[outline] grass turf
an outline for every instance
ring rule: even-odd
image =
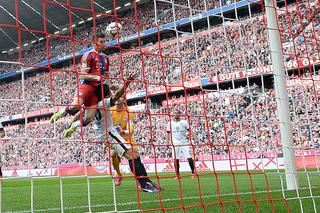
[[[301,170],[298,175],[300,187],[299,191],[291,191],[281,190],[281,177],[285,189],[285,178],[283,172],[269,171],[265,173],[253,173],[250,175],[245,172],[240,172],[232,174],[228,173],[200,173],[199,179],[192,180],[188,174],[183,175],[180,181],[173,178],[174,174],[167,173],[158,174],[161,186],[165,189],[159,194],[137,192],[135,182],[133,178],[126,178],[122,181],[122,185],[116,188],[117,211],[134,210],[142,209],[146,211],[154,210],[153,212],[230,212],[251,212],[272,212],[273,209],[276,212],[302,212],[315,212],[314,207],[319,213],[320,209],[320,174],[315,170],[311,170],[307,173]],[[2,212],[31,212],[31,200],[33,200],[33,210],[36,212],[61,212],[61,193],[63,196],[63,206],[65,212],[89,212],[88,190],[90,190],[90,204],[92,212],[106,212],[115,210],[113,195],[112,181],[110,177],[100,176],[87,179],[84,177],[37,179],[30,180],[30,178],[5,180],[2,185]],[[267,185],[268,185],[270,193],[267,192]],[[33,193],[30,192],[33,187]]]

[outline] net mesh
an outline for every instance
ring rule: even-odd
[[[265,1],[199,0],[109,1],[95,0],[79,1],[61,0],[34,2],[16,0],[0,6],[4,17],[0,24],[0,36],[11,45],[1,45],[0,64],[0,113],[7,137],[1,139],[1,161],[4,177],[1,187],[1,212],[140,212],[259,212],[318,212],[320,204],[319,175],[320,155],[320,119],[319,34],[320,30],[319,1],[313,0],[294,1],[286,0],[271,6],[277,13],[275,30],[267,26],[271,19],[266,15]],[[137,77],[124,94],[127,118],[133,115],[134,135],[136,146],[150,178],[165,190],[152,194],[140,191],[126,159],[122,159],[120,167],[124,177],[120,187],[115,186],[112,178],[116,175],[111,163],[110,142],[97,140],[93,124],[82,128],[69,139],[62,137],[72,118],[66,117],[52,125],[48,120],[53,113],[70,104],[79,91],[80,57],[97,41],[96,34],[103,31],[110,22],[120,23],[123,27],[114,40],[110,39],[107,44],[110,67],[108,75],[111,84],[120,85],[125,83],[130,73],[137,73]],[[285,69],[281,76],[285,76],[294,147],[286,147],[281,140],[279,116],[271,55],[269,34],[272,30],[279,32]],[[187,158],[180,160],[180,178],[176,173],[175,165],[177,146],[166,140],[167,127],[176,115],[176,110],[180,110],[182,119],[189,123],[188,140],[195,166],[195,176],[193,180]],[[288,148],[294,151],[297,182],[295,190],[287,190],[286,167],[283,151]],[[23,17],[32,15],[40,24],[34,25]],[[193,132],[196,140],[191,138]]]

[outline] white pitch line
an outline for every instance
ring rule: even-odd
[[[39,209],[33,210],[36,212],[56,211],[60,211],[62,209],[58,208],[49,208],[45,209]],[[130,201],[132,202],[118,203],[117,206],[137,205],[139,203],[136,201]],[[83,206],[65,207],[64,210],[70,210],[88,208],[88,206],[84,205]],[[109,204],[100,204],[92,205],[92,207],[111,207],[115,204],[111,203]],[[179,198],[169,198],[167,199],[162,199],[162,202],[169,202],[178,201],[181,199]],[[23,210],[21,211],[15,211],[3,212],[6,213],[29,213],[32,211],[28,210]],[[199,199],[199,196],[192,196],[188,197],[184,197],[183,200],[188,200]],[[140,204],[155,203],[159,202],[157,201],[159,200],[153,200],[149,201],[140,201]],[[218,197],[218,195],[203,195],[202,198],[209,198]],[[238,195],[245,195],[252,194],[252,192],[239,192]],[[227,194],[222,194],[221,197],[228,196],[233,196],[237,194],[233,193],[229,193]],[[258,192],[254,192],[254,194],[258,194],[267,193],[267,191],[256,191]],[[269,190],[270,193],[277,192],[282,192],[282,190]],[[294,197],[290,198],[285,198],[290,200],[297,199],[301,199],[298,197]],[[136,212],[138,210],[132,210],[132,212]],[[310,189],[308,188],[299,188],[302,189]]]

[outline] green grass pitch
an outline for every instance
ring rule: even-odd
[[[252,185],[250,179],[250,175],[240,172],[233,175],[229,173],[200,173],[199,179],[192,180],[188,174],[184,173],[180,182],[173,178],[174,174],[159,174],[161,186],[165,189],[159,194],[137,192],[134,179],[130,177],[123,180],[121,186],[116,188],[117,210],[120,211],[138,210],[140,204],[140,209],[147,211],[152,209],[156,212],[188,212],[192,213],[203,212],[241,212],[256,212],[257,207],[259,212],[272,212],[272,206],[276,212],[296,212],[315,212],[315,208],[320,213],[320,175],[318,171],[309,169],[308,173],[299,170],[299,179],[300,189],[297,191],[281,191],[281,176],[284,182],[285,178],[283,171],[279,172],[275,171],[266,171],[266,174],[251,174]],[[115,210],[113,195],[113,190],[111,178],[106,176],[100,176],[93,178],[78,177],[67,178],[33,179],[32,183],[30,178],[18,179],[8,179],[4,181],[2,185],[1,201],[1,212],[31,212],[32,202],[34,212],[61,212],[61,193],[63,196],[63,202],[64,212],[89,212],[88,190],[90,190],[90,204],[92,212],[106,212]],[[266,176],[268,178],[269,194],[267,192]],[[273,199],[273,203],[269,201],[269,197]],[[238,195],[235,192],[235,184],[237,189]],[[33,184],[33,198],[31,190]],[[62,194],[61,189],[60,180],[62,183]],[[180,197],[180,188],[182,197]],[[88,188],[87,180],[89,184]]]

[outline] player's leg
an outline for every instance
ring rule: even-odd
[[[1,165],[0,167],[0,185],[2,182],[3,175]]]
[[[80,119],[77,127],[83,126],[84,127],[91,123],[94,119],[94,117],[97,111],[98,103],[97,98],[93,96],[94,97],[90,98],[90,103],[89,108],[86,108],[85,113]]]
[[[138,160],[136,161],[140,161],[142,162],[140,157],[139,154],[139,150],[137,145],[136,142],[135,138],[130,138],[130,140],[126,142],[129,143],[133,149],[135,158]],[[143,174],[143,176],[147,177],[146,179],[148,185],[152,186],[158,189],[160,188],[156,185],[158,184],[153,183],[147,176],[148,176],[147,172],[144,165],[143,164],[143,163],[141,164],[144,166],[141,167]],[[139,183],[140,182],[137,182],[139,190],[140,188],[141,190],[141,187]]]
[[[192,176],[191,176],[193,180],[195,178],[194,173],[194,161],[191,154],[191,148],[188,144],[188,146],[182,146],[181,149],[181,156],[182,154],[183,158],[187,158],[190,168],[191,168]]]
[[[85,101],[84,102],[84,106],[87,107],[86,110],[85,116],[81,123],[82,126],[86,126],[91,123],[94,119],[94,117],[98,109],[97,108],[99,102],[103,100],[105,99],[103,98],[109,97],[111,93],[109,87],[106,83],[95,88],[95,90],[90,97]],[[100,115],[103,116],[105,115]]]
[[[180,171],[179,173],[180,166],[179,159],[175,159],[174,162],[175,169],[177,177],[181,176],[180,175]]]
[[[84,115],[80,115],[80,119],[79,120],[72,123],[69,127],[64,133],[64,137],[70,137],[77,129],[78,128],[82,126],[83,127],[84,127],[91,123],[93,120],[97,110],[98,98],[94,95],[93,95],[83,103],[85,106],[89,106],[91,108],[86,108]]]
[[[71,115],[75,115],[79,110],[79,105],[80,107],[83,103],[83,99],[79,97],[79,99],[77,98],[75,98],[71,104],[67,106],[63,109],[53,114],[50,118],[50,123],[52,123],[67,115],[67,114]]]
[[[194,160],[191,158],[187,158],[189,163],[190,169],[191,167],[192,176],[191,176],[193,180],[195,178],[194,173]]]
[[[88,108],[86,108],[86,111],[85,116],[80,116],[80,120],[73,123],[70,126],[64,133],[64,137],[69,137],[75,132],[77,128],[81,126],[84,127],[91,123],[92,122],[97,111],[97,107],[99,102],[110,95],[110,90],[108,85],[106,84],[96,87],[87,87],[89,88],[83,91],[90,91],[84,94],[87,96],[83,96],[84,92],[79,93],[79,96],[82,95],[84,100],[83,105]],[[83,85],[86,86],[91,86],[89,85]],[[89,94],[90,96],[87,95]]]
[[[80,108],[84,103],[87,100],[93,95],[96,89],[96,87],[89,85],[84,84],[79,86],[79,97],[76,95],[74,98],[74,99],[71,104],[67,106],[63,109],[55,113],[51,116],[50,121],[52,123],[67,115],[67,114],[71,115],[75,115],[80,109]]]
[[[130,169],[137,179],[142,190],[142,191],[149,192],[158,192],[159,190],[157,184],[153,183],[147,176],[148,176],[145,168],[143,163],[142,162],[140,157],[138,156],[134,156],[134,152],[132,148],[126,150],[123,156],[127,159],[129,163]]]
[[[113,150],[111,150],[111,156],[113,168],[114,168],[118,176],[122,176],[122,174],[120,170],[120,163],[121,159],[117,152]]]
[[[180,158],[180,147],[178,146],[179,147],[174,147],[173,149],[174,165],[177,178],[180,176],[180,170],[179,172],[180,166],[179,160]]]
[[[142,162],[139,154],[138,146],[136,144],[135,139],[132,139],[132,140],[128,142],[127,140],[127,143],[129,143],[132,149],[134,154],[134,158],[141,162]],[[143,164],[143,163],[141,164],[144,166],[141,167],[143,174],[143,176],[147,177],[148,175],[144,165]],[[154,186],[154,183],[148,178],[146,178],[147,183],[152,183]],[[131,158],[133,157],[132,155]]]
[[[128,151],[128,156],[125,158],[129,159],[128,158],[132,159],[132,157],[133,157],[133,159],[139,163],[142,174],[142,176],[147,177],[145,178],[148,185],[155,187],[159,189],[157,185],[158,184],[156,184],[149,179],[151,178],[148,178],[148,174],[144,165],[145,164],[143,164],[137,149],[131,148],[131,152],[130,153]],[[135,154],[132,156],[132,151]],[[140,187],[141,189],[141,186]]]
[[[142,190],[146,192],[156,192],[160,191],[156,188],[155,189],[156,184],[152,182],[148,177],[147,179],[147,173],[145,168],[139,156],[135,153],[130,144],[129,144],[120,136],[116,130],[112,132],[109,132],[110,140],[108,141],[112,141],[111,148],[115,150],[119,155],[124,157],[128,160],[130,169],[135,176],[140,185]]]
[[[80,107],[83,103],[83,96],[78,97],[80,98],[75,97],[71,104],[67,106],[66,107],[64,111],[66,115],[67,114],[73,115],[76,114],[80,109],[79,105]]]
[[[113,178],[114,180],[115,186],[119,186],[121,185],[122,175],[121,171],[120,170],[120,163],[121,159],[117,152],[113,150],[110,151],[112,163],[113,167],[117,174],[117,176]]]

